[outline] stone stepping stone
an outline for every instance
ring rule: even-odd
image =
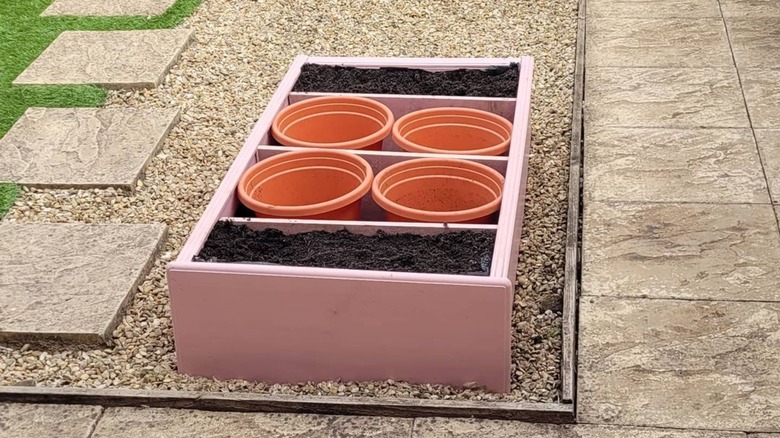
[[[130,108],[112,109],[80,108],[30,108],[0,141],[0,182],[14,182],[22,185],[53,188],[76,188],[117,187],[133,190],[137,180],[179,117],[179,109],[134,109]]]
[[[16,343],[53,341],[80,344],[99,344],[108,342],[123,310],[150,267],[166,235],[166,226],[161,224],[40,224],[0,223],[0,336],[0,341]]]
[[[14,80],[14,85],[89,84],[100,85],[111,89],[130,88],[153,88],[160,84],[164,76],[175,62],[192,38],[192,31],[188,29],[163,29],[157,30],[122,31],[68,31],[61,33],[43,53]]]
[[[176,0],[134,0],[130,1],[126,0],[55,0],[48,8],[41,13],[41,16],[152,16],[161,14],[174,4]]]
[[[90,436],[104,409],[99,406],[71,405],[5,403],[0,405],[0,417],[3,421],[0,425],[0,437],[9,438],[51,437],[66,438],[85,438]]]

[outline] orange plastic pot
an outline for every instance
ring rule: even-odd
[[[283,153],[263,160],[249,168],[240,179],[238,187],[238,196],[242,203],[255,212],[258,217],[277,218],[346,220],[360,220],[360,200],[370,190],[374,174],[369,163],[357,155],[342,151],[315,149]]]
[[[377,101],[361,97],[345,96],[327,96],[308,99],[291,105],[281,110],[274,120],[272,126],[273,137],[282,145],[289,146],[346,149],[358,149],[381,150],[382,142],[390,133],[394,122],[394,116],[389,108]]]
[[[508,151],[512,129],[512,123],[500,116],[486,111],[466,108],[444,107],[415,111],[400,118],[393,127],[392,133],[394,141],[403,149],[410,152],[418,152],[475,155],[500,155]]]
[[[372,196],[376,203],[385,210],[389,221],[407,221],[461,223],[490,223],[494,214],[500,207],[504,178],[500,173],[489,167],[466,160],[454,159],[425,158],[405,161],[388,167],[377,174],[372,187]]]

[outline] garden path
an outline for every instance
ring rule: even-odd
[[[780,201],[780,36],[780,2],[760,0],[589,0],[587,15],[584,157],[583,265],[580,306],[578,420],[585,423],[760,432],[780,432],[780,240],[775,205]]]

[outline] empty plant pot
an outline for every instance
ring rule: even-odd
[[[272,126],[272,134],[281,145],[292,146],[343,149],[358,149],[381,150],[382,140],[390,134],[394,121],[394,117],[390,109],[379,102],[367,98],[348,96],[328,96],[308,99],[291,105],[281,110],[274,120]]]
[[[242,203],[255,212],[258,217],[278,218],[349,220],[360,220],[360,199],[370,191],[373,176],[373,172],[368,162],[356,155],[349,152],[317,149],[288,152],[265,159],[249,168],[243,175],[238,186],[238,196]]]
[[[418,152],[475,155],[500,155],[508,151],[512,129],[512,123],[500,116],[486,111],[466,108],[444,107],[420,110],[410,113],[398,119],[392,130],[393,139],[401,149],[411,152]]]
[[[405,221],[463,223],[490,223],[493,215],[500,207],[504,178],[500,173],[487,166],[467,160],[438,158],[425,158],[404,161],[388,167],[377,174],[372,187],[372,196],[376,203],[385,210],[389,221]]]

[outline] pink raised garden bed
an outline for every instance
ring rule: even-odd
[[[533,59],[467,59],[333,58],[300,56],[296,58],[176,260],[167,267],[179,372],[216,378],[256,380],[275,383],[331,380],[356,381],[393,379],[417,383],[438,383],[456,386],[483,386],[496,393],[510,390],[511,313],[522,221],[530,137],[529,126]],[[450,156],[487,164],[505,175],[504,197],[496,221],[485,225],[387,222],[369,194],[363,200],[361,221],[320,221],[236,217],[240,206],[235,187],[245,169],[265,158],[294,148],[277,145],[269,132],[274,116],[286,105],[326,93],[293,93],[292,89],[304,63],[364,67],[408,67],[436,71],[470,68],[479,69],[516,63],[520,71],[516,98],[501,98],[360,94],[386,104],[397,118],[417,109],[447,106],[472,107],[504,116],[514,124],[509,152],[503,156]],[[240,263],[193,262],[217,221],[228,220],[256,229],[275,228],[287,233],[347,229],[355,233],[372,234],[376,232],[432,234],[462,230],[485,230],[496,234],[489,275],[479,276],[318,268]],[[437,155],[402,152],[389,136],[379,151],[352,151],[368,160],[376,173],[398,161]]]

